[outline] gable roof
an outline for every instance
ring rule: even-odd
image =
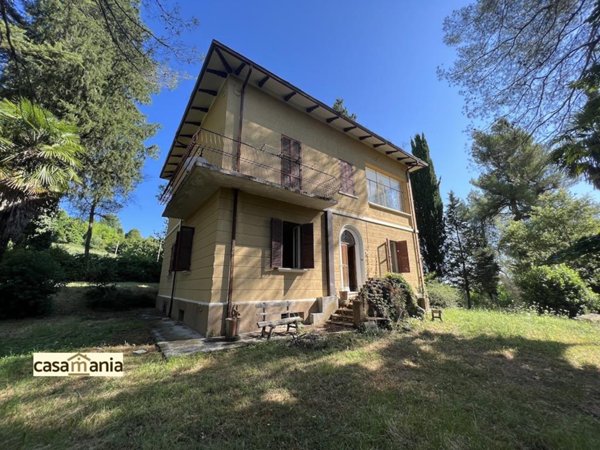
[[[252,69],[248,82],[282,101],[345,134],[408,166],[410,171],[428,166],[425,162],[387,140],[355,121],[345,116],[259,65],[216,40],[213,40],[202,67],[189,101],[161,172],[161,178],[170,179],[178,165],[193,135],[201,125],[222,85],[230,74],[245,79],[250,68]]]

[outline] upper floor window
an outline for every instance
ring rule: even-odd
[[[354,169],[353,165],[348,162],[343,160],[339,160],[340,169],[341,175],[341,185],[340,192],[347,194],[355,195],[354,178]]]
[[[402,194],[399,180],[390,177],[374,170],[368,168],[366,169],[368,188],[368,196],[369,202],[373,203],[392,209],[400,211],[403,211],[402,198]]]

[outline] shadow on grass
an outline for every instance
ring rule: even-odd
[[[462,339],[454,334],[423,332],[371,340],[354,336],[336,337],[328,348],[318,351],[301,350],[282,343],[270,343],[224,353],[177,359],[167,363],[143,365],[121,380],[62,380],[53,385],[51,400],[60,411],[44,416],[37,412],[46,399],[27,396],[12,399],[24,411],[34,411],[31,415],[11,414],[0,423],[0,437],[9,436],[14,446],[67,445],[162,448],[480,448],[597,448],[600,437],[600,373],[596,367],[574,368],[564,356],[570,345],[557,342],[483,336]],[[74,383],[81,385],[82,397],[73,396]]]

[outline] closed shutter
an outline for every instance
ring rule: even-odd
[[[292,140],[291,145],[291,150],[292,168],[291,166],[292,188],[302,190],[301,150],[301,145],[299,141]]]
[[[341,191],[351,195],[355,195],[353,174],[354,170],[353,165],[340,159],[341,181]]]
[[[192,247],[193,241],[194,231],[193,227],[182,226],[180,230],[177,234],[175,248],[175,254],[174,271],[189,271],[191,266]]]
[[[282,220],[275,218],[271,218],[271,268],[278,268],[282,267],[283,261],[283,224]]]
[[[314,268],[314,240],[313,223],[301,224],[301,268]]]
[[[408,252],[408,248],[407,241],[396,241],[396,255],[398,266],[398,271],[401,273],[410,273],[410,266]]]

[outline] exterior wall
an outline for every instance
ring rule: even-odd
[[[185,272],[169,273],[169,269],[172,247],[176,238],[176,233],[179,227],[179,220],[170,219],[169,223],[169,232],[164,244],[164,252],[157,304],[157,308],[168,313],[168,306],[175,276],[175,287],[173,293],[174,300],[171,317],[178,320],[180,309],[184,311],[184,322],[196,329],[203,331],[206,327],[206,322],[208,315],[207,307],[192,302],[209,303],[212,299],[212,290],[215,261],[215,241],[218,234],[219,218],[221,214],[221,197],[219,191],[209,199],[191,216],[187,219],[182,221],[181,225],[194,227],[195,231],[193,241],[190,271]]]
[[[276,150],[280,149],[282,134],[302,142],[302,162],[332,175],[339,179],[341,175],[338,159],[346,160],[355,167],[354,181],[356,193],[356,198],[339,193],[336,197],[338,203],[333,209],[371,217],[405,226],[412,227],[410,204],[408,195],[406,167],[372,148],[340,132],[252,86],[248,86],[246,92],[242,140],[259,147],[264,144]],[[403,194],[404,213],[369,204],[367,192],[366,174],[365,170],[367,166],[390,175],[400,180]]]
[[[351,138],[249,85],[246,92],[241,140],[257,147],[265,145],[276,154],[280,151],[281,134],[302,142],[302,162],[340,178],[339,158],[354,165],[355,196],[336,194],[337,204],[333,207],[334,283],[337,293],[341,286],[340,236],[344,226],[349,226],[360,235],[363,247],[361,280],[382,275],[388,270],[382,258],[382,247],[387,239],[408,241],[410,273],[402,274],[418,292],[422,284],[418,260],[406,167],[366,145]],[[311,312],[317,312],[317,298],[327,295],[326,248],[323,227],[324,212],[239,192],[238,201],[237,236],[236,242],[232,299],[241,312],[240,331],[256,331],[257,303],[294,300],[293,310],[307,318]],[[233,193],[230,189],[221,189],[181,224],[195,227],[191,272],[177,274],[172,318],[178,319],[179,309],[184,310],[184,322],[207,335],[222,335],[228,287],[229,259],[231,238]],[[273,271],[270,267],[270,221],[272,217],[297,223],[314,223],[315,268],[303,271]],[[222,87],[203,124],[205,128],[235,138],[239,119],[241,80],[230,77]],[[394,211],[368,202],[366,172],[367,166],[400,180],[403,194],[403,212]],[[157,306],[160,310],[170,297],[173,275],[168,273],[171,246],[175,237],[174,231],[167,237]],[[268,313],[284,313],[285,306],[269,306]],[[178,226],[179,221],[171,220],[169,230]],[[227,160],[221,163],[227,169]]]

